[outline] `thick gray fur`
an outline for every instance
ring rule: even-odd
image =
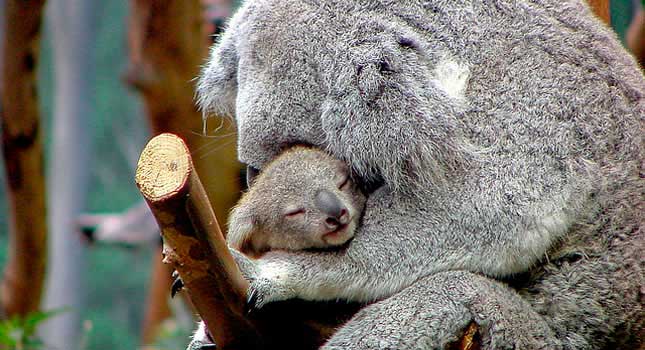
[[[643,176],[644,148],[645,80],[635,61],[581,0],[380,1],[376,0],[249,0],[236,14],[204,68],[199,83],[199,102],[205,111],[233,115],[238,123],[240,160],[260,169],[286,147],[300,142],[320,147],[350,164],[355,175],[364,182],[385,184],[368,197],[363,221],[348,249],[335,253],[269,252],[254,265],[254,286],[261,297],[257,304],[294,297],[316,300],[341,299],[373,302],[330,339],[325,349],[399,349],[440,348],[473,319],[482,326],[484,348],[634,349],[643,346],[645,274],[643,214],[645,187]]]

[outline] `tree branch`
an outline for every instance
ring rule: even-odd
[[[152,139],[143,151],[136,172],[136,183],[158,221],[164,240],[164,262],[172,264],[179,273],[189,293],[192,302],[211,331],[219,347],[223,349],[250,349],[258,347],[260,338],[252,324],[242,316],[248,282],[242,276],[230,254],[202,186],[195,172],[187,147],[178,137],[168,134],[162,134]]]

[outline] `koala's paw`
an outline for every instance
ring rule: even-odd
[[[256,278],[258,274],[258,268],[255,262],[236,250],[231,248],[230,251],[244,278],[248,280],[252,280]]]
[[[194,340],[187,346],[189,347],[185,350],[213,350],[218,349],[216,345],[212,343],[205,343]]]
[[[287,269],[280,269],[273,266],[265,266],[261,269],[257,278],[251,281],[251,284],[247,293],[247,298],[246,311],[249,312],[259,309],[271,302],[280,301],[290,299],[296,296],[295,290],[290,285],[290,280]]]

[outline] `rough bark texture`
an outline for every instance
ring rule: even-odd
[[[194,103],[194,80],[205,57],[209,41],[205,31],[200,0],[130,0],[129,37],[130,62],[125,74],[125,81],[142,94],[153,134],[171,132],[180,135],[188,144],[193,153],[193,157],[197,171],[205,181],[204,186],[218,218],[226,218],[229,210],[237,200],[240,191],[239,176],[241,166],[237,161],[235,148],[236,142],[235,128],[228,118],[214,124],[207,132],[208,136],[203,135],[201,116]],[[143,326],[144,332],[143,343],[148,345],[150,338],[148,334],[155,333],[162,319],[146,318]],[[147,310],[166,308],[167,300],[157,299],[148,300]],[[154,294],[170,293],[170,285],[157,285],[153,281],[150,285]],[[153,271],[153,280],[162,281],[160,269]]]
[[[481,344],[479,331],[479,327],[475,322],[471,322],[464,330],[461,338],[457,341],[453,343],[448,344],[447,350],[478,350],[481,348]]]
[[[609,0],[587,0],[594,13],[608,25],[610,24],[610,5]]]
[[[46,230],[45,187],[43,153],[43,140],[37,100],[36,71],[39,55],[40,31],[44,1],[5,0],[3,10],[5,16],[2,43],[2,71],[0,85],[0,100],[2,123],[2,144],[8,188],[9,220],[9,257],[0,287],[0,307],[7,316],[20,315],[35,311],[39,308],[44,281],[46,254]]]
[[[219,349],[316,349],[345,321],[359,309],[361,305],[334,303],[313,303],[301,301],[292,301],[273,303],[250,315],[244,314],[244,308],[248,283],[242,277],[232,258],[196,174],[193,170],[190,156],[184,143],[174,135],[163,134],[152,139],[142,153],[136,173],[137,183],[159,224],[164,238],[164,259],[178,270],[192,301],[209,328]],[[465,331],[461,341],[451,348],[477,350],[477,326],[472,324]]]

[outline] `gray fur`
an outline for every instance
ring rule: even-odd
[[[390,1],[386,0],[259,0],[247,2],[232,21],[203,71],[198,85],[200,105],[208,111],[229,112],[237,120],[239,159],[260,169],[289,145],[303,143],[320,147],[350,164],[355,175],[363,181],[385,184],[368,197],[362,225],[347,249],[335,253],[274,251],[258,260],[253,284],[261,297],[258,304],[294,297],[314,300],[339,298],[376,303],[362,311],[330,340],[328,348],[439,348],[471,319],[482,324],[485,348],[565,348],[569,349],[636,348],[643,345],[645,316],[643,308],[645,236],[643,232],[645,80],[635,61],[581,0]]]
[[[365,201],[365,197],[348,177],[349,173],[346,165],[320,150],[306,147],[297,146],[282,153],[265,168],[254,180],[248,191],[242,197],[230,215],[227,239],[229,246],[249,256],[258,256],[269,250],[300,250],[312,248],[328,248],[342,245],[352,238],[360,219]],[[344,209],[346,213],[343,218],[347,220],[342,227],[327,224],[330,201],[338,206],[337,210]],[[328,196],[321,202],[319,197],[321,193]]]

